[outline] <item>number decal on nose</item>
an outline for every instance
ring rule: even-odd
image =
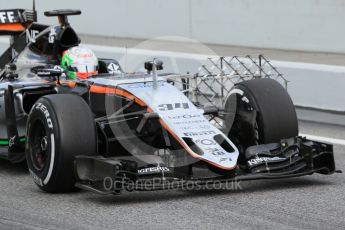
[[[176,103],[172,104],[164,104],[158,105],[159,110],[162,111],[168,111],[176,109],[188,109],[189,107],[188,103]]]

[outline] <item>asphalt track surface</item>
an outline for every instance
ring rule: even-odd
[[[71,194],[49,194],[41,192],[33,183],[24,166],[10,165],[5,161],[0,161],[0,229],[164,229],[343,229],[345,225],[345,179],[344,174],[335,174],[330,176],[316,175],[284,180],[246,182],[240,183],[241,190],[229,189],[221,189],[190,191],[173,190],[165,191],[123,193],[119,196],[102,196],[88,192],[78,192]],[[303,122],[299,125],[301,133],[345,139],[345,127],[334,126]],[[336,166],[340,169],[344,169],[345,161],[345,146],[335,145]]]

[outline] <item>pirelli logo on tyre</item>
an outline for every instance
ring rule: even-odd
[[[50,114],[46,106],[41,103],[37,103],[37,106],[36,104],[35,109],[39,110],[43,112],[47,121],[48,127],[51,129],[53,129],[53,125]]]

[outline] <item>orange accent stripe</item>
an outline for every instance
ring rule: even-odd
[[[90,88],[90,92],[100,94],[115,94],[115,88],[112,88],[100,86],[92,85]]]
[[[114,88],[92,85],[90,88],[90,93],[103,94],[113,94],[121,96],[129,99],[140,105],[140,106],[147,107],[146,103],[145,103],[141,100],[133,95],[123,90]],[[65,84],[69,87],[72,88],[76,87],[76,82],[62,80],[61,82],[60,80],[60,84]]]
[[[143,101],[131,94],[123,90],[114,88],[100,86],[92,85],[90,89],[91,94],[92,93],[103,94],[113,94],[121,96],[129,99],[132,100],[141,106],[148,106]]]
[[[71,88],[75,88],[76,86],[76,82],[68,82],[67,85]]]
[[[66,86],[66,85],[71,88],[75,88],[76,86],[76,82],[64,80],[60,80],[59,84],[60,83],[62,85]],[[55,83],[58,85],[58,84],[57,80]]]
[[[86,73],[76,72],[76,76],[79,78],[84,80],[92,76],[97,75],[97,72],[90,72]]]
[[[0,31],[8,31],[17,32],[21,32],[25,30],[25,27],[21,24],[17,23],[19,24],[0,24]]]

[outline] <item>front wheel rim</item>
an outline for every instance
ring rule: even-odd
[[[48,159],[49,145],[47,133],[45,128],[42,122],[40,121],[35,121],[37,122],[33,125],[30,144],[29,149],[30,147],[30,156],[32,164],[34,168],[37,172],[41,172],[42,171],[46,168]]]

